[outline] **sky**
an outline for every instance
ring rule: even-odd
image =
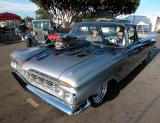
[[[33,3],[29,1],[31,0],[0,0],[0,13],[3,12],[9,12],[14,13],[22,17],[23,18],[27,16],[34,17],[35,17],[35,11],[39,8]],[[144,16],[159,15],[160,17],[160,0],[141,0],[140,6],[138,8],[135,14],[138,15],[146,15]]]
[[[138,8],[139,9],[137,9],[135,14],[138,15],[152,16],[153,15],[160,16],[160,0],[141,0],[141,2]]]
[[[31,0],[0,0],[0,13],[5,12],[9,12],[14,13],[22,17],[23,18],[27,16],[33,17],[37,16],[35,14],[35,11],[39,8],[33,3],[29,1]]]

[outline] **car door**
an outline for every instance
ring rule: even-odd
[[[139,62],[139,60],[137,60],[139,53],[140,52],[141,52],[139,49],[140,46],[135,44],[130,44],[132,45],[129,45],[123,48],[123,49],[121,54],[123,55],[123,59],[120,61],[123,61],[123,63],[119,65],[121,65],[116,74],[116,75],[118,78],[120,80],[127,76],[138,64]]]
[[[141,46],[142,44],[141,48],[142,46],[143,51],[140,55],[141,59],[142,57],[141,62],[148,57],[148,56],[153,49],[154,47],[155,42],[156,42],[154,38],[153,40],[150,38],[144,41],[141,41]]]
[[[134,69],[139,65],[142,60],[144,56],[141,55],[144,54],[144,50],[145,48],[142,43],[138,40],[137,40],[133,42],[129,41],[128,37],[127,36],[126,34],[126,43],[127,45],[123,48],[122,52],[122,56],[123,55],[125,59],[123,59],[123,64],[121,64],[121,66],[117,72],[116,74],[120,80],[126,76]]]
[[[139,65],[143,58],[142,59],[143,56],[142,55],[145,47],[142,46],[144,45],[140,44],[142,43],[138,41],[136,42],[135,42],[128,46],[129,47],[127,51],[126,51],[128,58],[128,65],[129,63],[128,68],[129,70],[128,71],[130,72],[136,67]]]
[[[129,67],[131,70],[138,66],[146,57],[147,54],[148,56],[148,52],[145,52],[149,50],[147,49],[149,45],[147,43],[143,43],[138,39],[137,30],[136,32],[136,27],[135,25],[131,25],[131,26],[126,27],[129,29],[127,29],[128,35],[128,48],[129,46],[128,50],[127,55],[128,53],[128,59],[130,59],[131,57],[132,61],[131,60],[130,65]]]

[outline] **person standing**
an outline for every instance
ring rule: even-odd
[[[22,40],[26,39],[25,38],[25,35],[28,30],[28,27],[26,26],[26,22],[24,21],[23,20],[19,27],[20,35]]]

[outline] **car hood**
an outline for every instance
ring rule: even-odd
[[[56,52],[51,49],[43,50],[37,54],[29,58],[24,62],[22,67],[27,70],[34,70],[48,75],[58,79],[62,72],[74,66],[83,62],[96,56],[96,54],[92,54],[94,53],[88,51],[84,48],[80,48],[78,49],[77,49],[65,51]]]
[[[97,56],[102,54],[108,51],[112,51],[111,50],[110,48],[102,48],[99,46],[86,46],[84,47],[77,48],[66,50],[56,51],[51,48],[32,48],[30,49],[17,52],[14,53],[14,55],[12,54],[16,60],[23,64],[22,67],[23,69],[28,70],[32,70],[37,71],[55,78],[58,79],[63,72],[83,62],[96,57]]]

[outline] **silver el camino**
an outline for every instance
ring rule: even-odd
[[[68,36],[62,38],[61,43],[55,42],[41,46],[34,47],[23,50],[17,51],[10,54],[12,71],[14,73],[15,77],[19,77],[21,80],[21,85],[50,104],[66,113],[70,115],[74,115],[78,114],[83,111],[90,106],[96,107],[102,104],[106,97],[110,94],[108,89],[112,89],[110,87],[111,83],[117,83],[125,77],[134,69],[140,64],[145,61],[152,50],[156,41],[150,36],[143,38],[138,38],[135,25],[128,24],[124,24],[117,22],[97,22],[82,22],[76,23],[68,35]],[[92,36],[93,30],[96,30],[99,37],[97,40],[91,40]],[[118,32],[122,32],[120,37],[116,36]]]

